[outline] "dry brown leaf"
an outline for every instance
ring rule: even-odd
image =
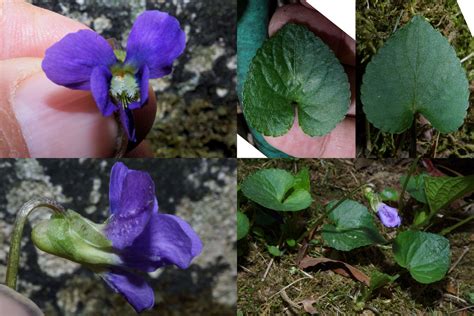
[[[361,271],[354,267],[344,262],[327,258],[315,258],[307,256],[302,259],[299,265],[300,268],[303,269],[316,266],[320,264],[324,265],[336,273],[348,277],[355,279],[369,286],[370,282],[370,278],[365,274]]]
[[[317,311],[313,305],[316,301],[317,300],[311,299],[306,299],[301,302],[305,311],[310,314],[313,315],[317,314]]]

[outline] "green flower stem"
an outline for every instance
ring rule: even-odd
[[[362,184],[354,189],[344,196],[344,198],[340,200],[335,204],[327,211],[325,212],[319,217],[317,219],[310,229],[306,230],[298,239],[297,241],[300,242],[306,237],[310,237],[307,239],[310,240],[315,232],[317,227],[321,224],[325,217],[345,201],[350,198],[358,191],[364,188],[368,185],[366,184]]]
[[[65,211],[63,207],[57,202],[51,199],[43,198],[34,198],[25,203],[18,212],[14,225],[14,229],[12,235],[10,248],[7,265],[6,280],[6,285],[16,291],[17,274],[18,274],[21,243],[21,241],[24,225],[29,214],[34,210],[40,207],[48,208],[57,213],[64,213]]]
[[[401,191],[398,203],[398,208],[400,213],[402,213],[404,205],[403,202],[404,193],[405,193],[407,185],[410,179],[416,168],[417,164],[419,160],[419,157],[417,157],[413,162],[409,170],[405,180],[403,184],[402,191]]]
[[[472,220],[474,220],[474,215],[471,215],[465,219],[451,226],[444,229],[439,234],[444,236],[449,233],[453,230],[467,223]]]

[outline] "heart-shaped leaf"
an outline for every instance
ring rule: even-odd
[[[282,254],[280,250],[277,246],[267,245],[267,249],[271,255],[272,255],[276,257],[282,256],[280,255]]]
[[[307,191],[311,190],[310,189],[310,179],[309,170],[306,168],[303,169],[295,175],[295,181],[294,188],[295,190],[300,189]]]
[[[247,198],[267,208],[279,211],[297,211],[307,208],[312,203],[312,199],[310,193],[300,187],[294,187],[300,184],[290,172],[280,169],[265,169],[256,172],[245,179],[241,186],[242,191]]]
[[[426,177],[424,183],[426,196],[432,213],[436,212],[457,199],[468,193],[474,191],[474,175],[463,177]]]
[[[239,240],[245,237],[248,233],[250,225],[248,217],[243,213],[244,212],[239,211],[237,213],[237,240]]]
[[[353,200],[346,200],[329,213],[328,217],[334,224],[327,224],[322,227],[322,237],[329,246],[338,250],[347,251],[360,247],[378,243],[386,243],[385,239],[380,234],[375,226],[373,218],[370,214],[365,206]],[[330,208],[338,201],[329,202],[328,208]]]
[[[418,282],[426,284],[435,282],[441,280],[445,275],[450,265],[450,247],[448,239],[436,234],[418,231],[406,231],[399,234],[394,241],[393,246],[393,250],[396,262],[401,266],[409,270],[412,277]]]
[[[457,130],[462,124],[467,112],[469,92],[466,73],[449,42],[421,16],[415,16],[409,23],[392,35],[367,65],[361,89],[361,98],[367,118],[372,124],[383,131],[393,133],[400,133],[411,127],[415,112],[421,113],[436,129],[443,133],[448,133]]]
[[[280,136],[288,132],[294,122],[296,106],[298,113],[298,120],[303,132],[311,136],[321,136],[330,132],[344,118],[350,103],[350,92],[348,80],[343,68],[334,54],[323,42],[304,26],[293,24],[287,24],[272,37],[266,41],[253,58],[243,90],[243,109],[246,120],[257,131],[267,136]]]
[[[406,190],[412,197],[418,201],[423,203],[427,203],[425,192],[424,184],[424,180],[428,175],[425,173],[418,175],[412,175],[409,179],[407,185]],[[400,183],[403,187],[403,183],[404,184],[406,179],[406,175],[403,175],[400,179]]]

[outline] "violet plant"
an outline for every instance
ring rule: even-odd
[[[116,112],[129,140],[136,141],[135,125],[132,110],[142,108],[148,100],[148,85],[149,79],[162,77],[171,73],[173,61],[183,53],[186,41],[184,32],[180,27],[178,20],[166,13],[155,10],[146,11],[137,17],[129,35],[126,50],[111,46],[108,41],[98,34],[90,30],[82,30],[69,34],[46,50],[45,57],[42,63],[42,67],[47,77],[55,83],[73,89],[91,91],[98,108],[103,116],[109,116]]]
[[[110,209],[110,216],[103,224],[94,223],[71,210],[65,210],[55,202],[43,199],[27,202],[19,213],[12,240],[7,272],[7,285],[15,290],[18,269],[21,235],[25,219],[31,211],[40,206],[51,208],[55,213],[51,218],[36,225],[32,232],[32,240],[37,247],[46,252],[81,264],[99,275],[112,290],[121,294],[138,313],[154,307],[154,291],[139,272],[151,272],[168,265],[174,265],[182,269],[188,268],[194,258],[202,252],[202,244],[200,238],[188,223],[177,216],[159,212],[153,181],[148,173],[129,169],[121,162],[114,164],[111,172],[109,193]]]
[[[347,194],[344,198],[330,202],[322,208],[319,217],[308,223],[308,219],[294,217],[295,212],[285,213],[280,220],[268,216],[268,210],[264,208],[254,209],[251,203],[239,205],[238,222],[239,243],[242,245],[248,235],[253,234],[257,239],[267,243],[268,237],[261,233],[281,231],[283,237],[287,231],[293,232],[298,231],[298,221],[291,221],[296,218],[306,226],[300,237],[292,239],[292,247],[301,242],[300,254],[305,254],[309,245],[320,242],[312,237],[319,231],[325,245],[340,251],[351,251],[360,247],[377,246],[384,250],[392,250],[386,255],[393,255],[394,260],[402,268],[398,274],[390,275],[375,270],[371,275],[369,286],[361,291],[361,296],[356,299],[358,307],[362,306],[374,291],[397,279],[403,272],[409,272],[412,278],[423,284],[429,284],[443,279],[447,273],[450,265],[451,254],[449,240],[443,236],[473,219],[473,215],[437,233],[425,231],[436,221],[440,211],[448,207],[450,203],[474,191],[474,175],[463,177],[449,177],[411,176],[419,160],[415,159],[408,173],[401,181],[402,189],[401,193],[389,187],[377,193],[372,185],[363,184]],[[262,178],[260,175],[275,169],[263,169],[246,178],[242,184],[243,195],[250,200],[273,210],[283,209],[282,204],[289,204],[290,197],[298,193],[298,188],[290,190],[293,182],[286,182],[276,177]],[[405,210],[404,195],[407,190],[421,205],[414,205],[411,210]],[[353,195],[362,190],[369,207],[357,201],[350,199]],[[271,203],[272,194],[281,198],[282,203]],[[286,238],[278,237],[280,247]],[[282,252],[269,252],[275,256],[281,256]],[[306,170],[308,183],[304,185],[309,189],[309,174]],[[411,224],[409,214],[415,214]],[[274,226],[280,226],[279,230]]]

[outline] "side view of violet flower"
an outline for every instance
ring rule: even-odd
[[[124,296],[137,312],[152,308],[154,304],[154,291],[138,272],[151,272],[168,265],[174,265],[182,269],[188,268],[194,258],[202,252],[202,244],[200,238],[187,222],[176,216],[159,213],[154,184],[148,173],[129,169],[121,162],[114,164],[111,172],[109,192],[110,216],[103,224],[95,224],[70,209],[64,214],[54,215],[48,220],[42,222],[33,228],[32,239],[35,245],[43,251],[77,262],[89,268],[96,273],[115,291]]]
[[[389,206],[384,203],[379,203],[377,206],[377,213],[383,225],[387,227],[397,227],[401,225],[401,219],[398,213],[398,209]]]
[[[69,34],[46,50],[45,57],[42,63],[42,67],[47,77],[55,83],[72,89],[83,90],[91,90],[98,108],[103,116],[110,116],[116,111],[130,141],[136,141],[135,128],[132,110],[142,108],[148,100],[148,83],[150,78],[159,78],[171,73],[173,61],[183,53],[185,46],[185,34],[181,28],[177,19],[163,12],[155,10],[145,12],[138,16],[131,30],[125,51],[113,48],[102,36],[90,30],[82,30]]]

